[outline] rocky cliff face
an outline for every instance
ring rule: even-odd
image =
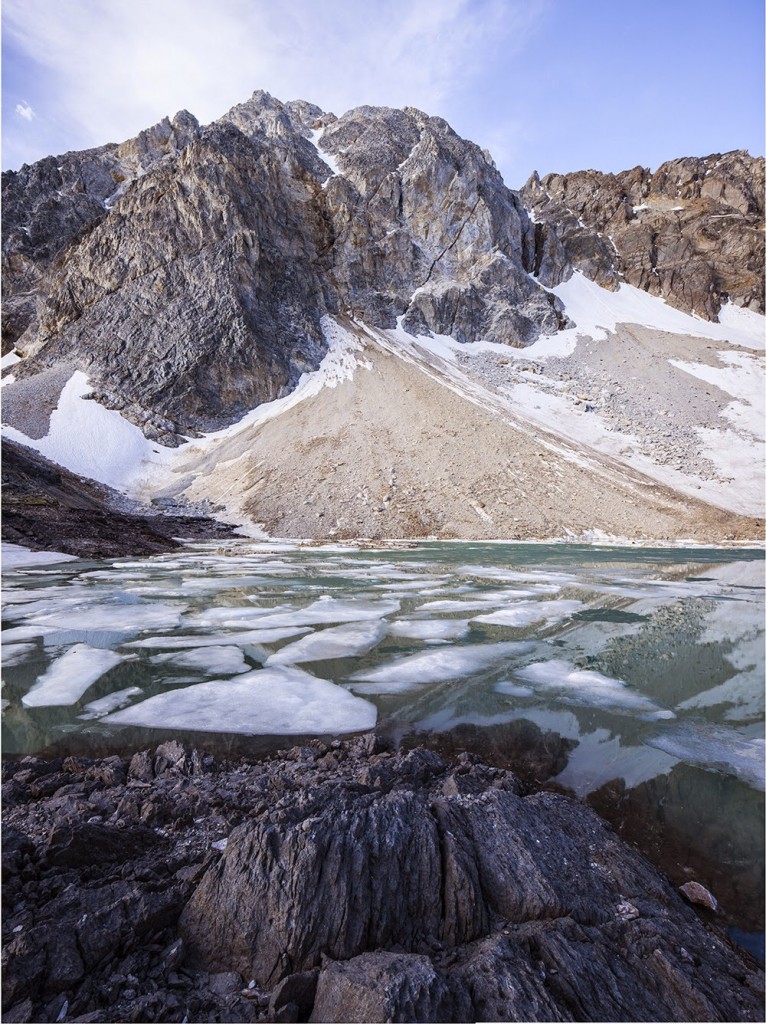
[[[89,373],[102,403],[121,409],[150,435],[169,442],[179,434],[212,429],[231,422],[255,406],[290,391],[303,371],[316,368],[327,348],[319,324],[322,314],[348,311],[373,326],[392,327],[402,315],[409,330],[448,332],[465,341],[482,337],[519,346],[558,329],[563,321],[559,303],[526,273],[533,256],[534,230],[516,194],[506,189],[498,172],[476,146],[459,138],[444,121],[415,112],[362,107],[337,119],[304,102],[283,104],[261,92],[202,130],[190,115],[180,114],[129,143],[45,161],[4,177],[8,341],[33,356],[22,373],[65,363]]]
[[[520,193],[536,221],[534,270],[542,283],[550,287],[567,278],[574,267],[606,288],[615,288],[621,279],[682,309],[714,320],[725,301],[763,313],[764,285],[764,158],[752,158],[745,150],[699,158],[683,158],[664,163],[655,172],[639,167],[616,175],[587,170],[570,174],[532,175]]]

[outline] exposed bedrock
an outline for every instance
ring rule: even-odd
[[[698,158],[682,158],[665,162],[655,172],[639,167],[613,175],[590,170],[563,174],[532,175],[519,194],[536,220],[534,269],[543,285],[552,286],[569,277],[574,267],[606,288],[615,288],[621,280],[665,299],[669,304],[714,320],[726,301],[763,313],[764,288],[764,157],[752,157],[744,150]]]
[[[4,1019],[10,1021],[224,1021],[721,1020],[762,1020],[762,973],[748,955],[730,945],[711,913],[691,907],[643,856],[620,840],[590,809],[565,796],[548,792],[527,795],[514,775],[465,753],[452,763],[423,748],[394,754],[369,735],[329,745],[315,740],[260,762],[218,762],[171,741],[127,759],[26,759],[4,765]]]

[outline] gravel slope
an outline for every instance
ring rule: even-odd
[[[520,539],[580,536],[594,530],[634,539],[719,541],[757,538],[761,533],[760,523],[683,495],[630,468],[615,456],[599,454],[507,411],[499,401],[494,409],[486,388],[469,397],[459,393],[436,362],[417,364],[394,353],[382,334],[377,342],[368,337],[354,378],[324,390],[263,424],[222,440],[212,449],[190,447],[160,494],[223,505],[231,517],[248,516],[272,535],[295,538],[414,537]]]

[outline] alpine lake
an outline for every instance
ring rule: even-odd
[[[237,541],[189,545],[164,556],[96,562],[73,560],[10,568],[3,573],[3,757],[129,754],[175,737],[218,755],[256,757],[308,740],[376,729],[397,745],[426,744],[450,756],[465,751],[514,770],[529,786],[560,789],[588,802],[628,840],[641,848],[677,884],[701,880],[718,898],[721,919],[741,944],[763,959],[764,865],[764,551],[759,549],[651,548],[561,544],[394,542],[382,548]]]

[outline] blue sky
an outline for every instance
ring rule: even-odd
[[[457,132],[490,149],[508,184],[518,188],[533,170],[566,172],[586,168],[615,171],[641,164],[654,168],[665,159],[745,148],[756,156],[764,153],[764,10],[762,0],[641,0],[272,0],[3,0],[3,168],[15,168],[45,155],[122,140],[184,107],[206,124],[261,87],[282,100],[304,98],[338,114],[361,103],[415,107],[446,118]]]

